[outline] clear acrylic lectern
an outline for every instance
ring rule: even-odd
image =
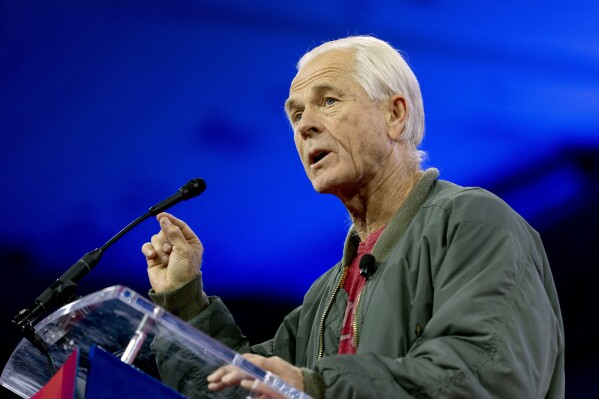
[[[257,367],[243,358],[239,354],[174,316],[127,287],[114,286],[86,296],[59,309],[37,324],[35,329],[46,343],[57,368],[61,367],[75,348],[79,348],[78,391],[83,392],[88,370],[86,360],[91,346],[97,345],[150,376],[160,379],[156,358],[165,364],[175,364],[183,376],[187,370],[195,370],[188,382],[184,376],[176,389],[196,398],[208,398],[243,397],[252,393],[236,393],[229,389],[220,393],[209,392],[198,383],[198,375],[203,376],[223,365],[230,364],[236,365],[249,375],[265,384],[283,398],[310,399],[308,395],[285,383],[276,376]],[[22,340],[15,349],[0,378],[0,384],[23,398],[30,398],[50,380],[51,374],[46,357],[26,340]],[[153,342],[166,342],[168,350],[161,351]]]

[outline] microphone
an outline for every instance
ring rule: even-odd
[[[104,251],[130,230],[146,219],[166,210],[180,202],[200,195],[207,188],[204,179],[197,178],[191,180],[179,189],[176,193],[152,207],[144,214],[129,224],[101,247],[87,253],[42,293],[29,308],[23,309],[11,320],[23,334],[28,339],[40,350],[40,339],[32,325],[49,306],[57,305],[61,306],[72,301],[76,297],[75,292],[78,282],[97,265]]]
[[[174,194],[166,199],[155,205],[149,209],[149,216],[154,216],[168,209],[181,201],[196,197],[202,193],[206,188],[206,184],[204,180],[200,178],[196,178],[191,180],[183,186]]]
[[[359,265],[360,271],[360,275],[364,277],[368,280],[376,271],[376,267],[375,263],[376,263],[375,257],[372,254],[368,253],[364,254],[360,260]]]

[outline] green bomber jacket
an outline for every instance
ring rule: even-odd
[[[564,362],[564,331],[557,294],[549,265],[538,233],[498,197],[480,188],[463,187],[438,179],[438,170],[427,169],[398,212],[387,226],[372,250],[376,268],[361,294],[356,313],[357,351],[356,355],[337,355],[339,338],[347,301],[346,291],[338,288],[345,269],[355,255],[359,240],[352,228],[348,234],[342,260],[321,276],[306,293],[303,303],[285,318],[274,338],[264,343],[252,346],[236,325],[232,316],[218,297],[208,297],[202,290],[201,275],[176,291],[149,294],[154,301],[216,339],[241,353],[252,352],[267,356],[278,356],[303,369],[305,392],[316,398],[563,398],[565,389]],[[155,345],[161,376],[164,382],[191,398],[200,397],[205,389],[205,374],[161,360],[159,345]]]

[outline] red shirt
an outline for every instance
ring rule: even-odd
[[[369,235],[366,240],[359,243],[356,255],[350,264],[343,288],[348,294],[348,300],[344,317],[343,326],[341,332],[338,354],[352,354],[356,353],[353,330],[352,326],[354,317],[354,305],[359,294],[366,284],[366,279],[359,274],[359,263],[363,255],[371,252],[376,242],[384,230],[384,227]]]

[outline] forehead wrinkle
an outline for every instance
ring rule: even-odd
[[[336,65],[330,65],[320,70],[310,74],[306,77],[300,77],[301,73],[301,70],[296,77],[292,82],[290,89],[290,94],[297,91],[301,90],[305,88],[311,84],[316,80],[324,78],[334,79],[335,77],[339,78],[344,74],[350,72],[344,67],[343,63],[338,66]]]
[[[313,86],[312,86],[310,95],[311,94],[313,94],[319,96],[327,92],[339,93],[338,92],[339,90],[335,85],[327,83],[321,83]]]

